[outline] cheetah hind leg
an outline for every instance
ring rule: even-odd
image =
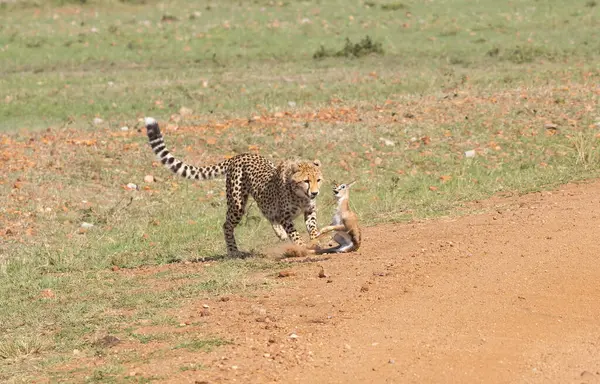
[[[241,251],[238,249],[234,234],[235,228],[240,221],[243,214],[238,211],[228,209],[226,221],[223,225],[224,235],[227,248],[227,253],[228,257],[233,258],[245,258],[251,255],[250,253]]]
[[[244,258],[250,255],[250,253],[240,251],[237,246],[234,233],[236,227],[240,222],[245,212],[249,194],[249,192],[243,189],[241,190],[235,190],[234,185],[240,186],[242,183],[242,177],[241,172],[235,172],[226,179],[226,188],[228,204],[226,219],[225,223],[223,225],[224,235],[227,248],[227,253],[229,257],[236,258]]]

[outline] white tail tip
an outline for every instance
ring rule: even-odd
[[[145,125],[147,126],[151,125],[156,124],[156,120],[154,118],[150,117],[145,117],[144,120]]]

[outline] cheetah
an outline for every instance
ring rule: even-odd
[[[234,230],[245,214],[248,197],[252,197],[263,215],[269,220],[277,237],[283,241],[290,239],[295,244],[304,248],[304,244],[292,221],[302,213],[311,240],[317,237],[316,199],[323,179],[320,160],[308,161],[283,161],[276,165],[263,156],[257,154],[245,153],[237,155],[217,164],[197,167],[176,159],[167,148],[157,122],[154,118],[146,117],[145,122],[149,143],[153,151],[162,164],[173,172],[187,179],[206,180],[225,175],[227,207],[226,220],[223,225],[228,257],[244,257],[248,255],[238,249],[234,234]]]

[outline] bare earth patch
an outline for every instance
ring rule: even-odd
[[[215,334],[231,343],[214,348],[165,347],[158,342],[143,344],[128,343],[107,350],[114,357],[122,354],[125,376],[155,377],[162,382],[301,382],[305,383],[396,382],[592,382],[600,378],[600,327],[599,246],[597,236],[600,214],[600,181],[563,186],[559,190],[514,197],[500,197],[477,203],[486,213],[454,219],[444,219],[367,228],[363,247],[360,252],[309,262],[294,263],[286,277],[271,276],[283,283],[276,288],[253,297],[226,296],[202,299],[177,310],[176,316],[181,322],[180,327],[138,328],[141,333],[186,332],[189,340]],[[98,368],[107,358],[100,357],[80,363]],[[129,364],[125,358],[132,353],[138,357]],[[79,365],[75,359],[68,366]]]

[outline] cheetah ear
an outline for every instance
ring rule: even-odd
[[[318,167],[322,166],[321,165],[321,164],[320,160],[316,159],[314,161],[313,159],[313,164]]]
[[[297,162],[293,162],[290,168],[290,169],[292,173],[297,173],[300,169],[299,164]]]

